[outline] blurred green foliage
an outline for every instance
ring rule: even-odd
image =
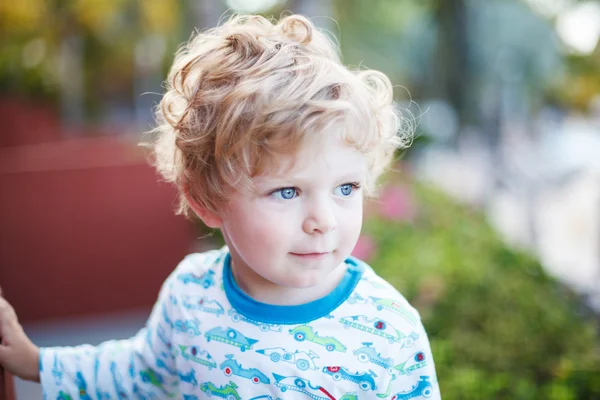
[[[454,203],[435,190],[416,184],[399,184],[410,196],[414,216],[403,221],[392,221],[375,212],[366,220],[363,232],[376,242],[376,251],[369,261],[375,270],[392,284],[420,311],[431,342],[442,394],[446,399],[600,399],[600,339],[598,332],[598,320],[573,293],[545,273],[538,262],[529,255],[507,248],[495,234],[480,213]]]

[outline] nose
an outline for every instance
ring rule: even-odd
[[[330,204],[331,200],[322,200],[318,201],[312,202],[308,205],[307,215],[303,224],[303,229],[307,234],[320,233],[327,233],[334,230],[337,226],[337,221],[333,209],[334,205]]]

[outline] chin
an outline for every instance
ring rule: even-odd
[[[297,289],[307,289],[315,287],[325,283],[328,279],[328,273],[324,273],[317,270],[308,270],[300,273],[300,275],[292,277],[288,276],[284,280],[284,286],[291,287]]]

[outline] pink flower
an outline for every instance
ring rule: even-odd
[[[367,235],[361,235],[358,240],[356,244],[354,249],[351,254],[355,257],[364,261],[368,261],[374,254],[376,249],[376,244],[373,238]]]
[[[380,204],[379,211],[385,218],[396,221],[403,221],[412,220],[415,216],[416,210],[412,196],[409,190],[406,186],[391,186],[384,189],[380,197]]]

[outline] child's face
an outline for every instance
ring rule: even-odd
[[[281,169],[252,179],[257,189],[255,194],[236,193],[228,204],[226,213],[222,220],[221,228],[230,250],[236,276],[251,276],[263,289],[271,284],[291,288],[308,288],[326,284],[330,273],[349,256],[358,239],[362,223],[363,189],[355,187],[364,184],[366,172],[365,156],[345,143],[337,136],[331,135],[322,142],[306,144],[293,156],[281,156],[277,160]],[[239,284],[244,288],[244,281]]]

